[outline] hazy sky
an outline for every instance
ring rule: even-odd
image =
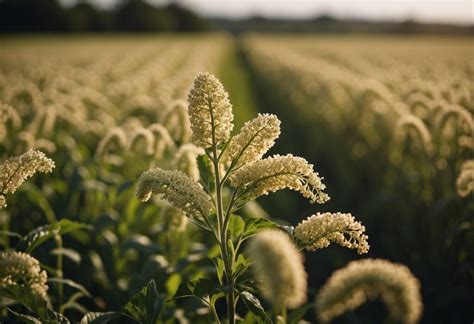
[[[413,18],[421,21],[436,22],[446,22],[468,24],[474,23],[474,0],[206,0],[182,0],[176,1],[192,9],[205,16],[221,16],[235,18],[257,15],[276,17],[301,18],[310,17],[320,14],[330,14],[340,17],[399,20],[409,18]],[[90,2],[104,8],[112,7],[118,0],[90,0]],[[167,0],[148,0],[149,2],[158,4],[167,3]],[[61,0],[66,3],[72,3],[77,0]]]

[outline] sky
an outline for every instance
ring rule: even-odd
[[[242,18],[257,15],[268,17],[291,18],[306,18],[324,14],[329,14],[341,18],[360,18],[374,20],[390,20],[394,21],[408,19],[414,19],[424,22],[434,22],[468,24],[474,24],[474,0],[205,0],[179,0],[178,2],[206,17]],[[100,8],[108,8],[113,7],[117,0],[88,0]],[[168,3],[168,0],[147,0],[148,2],[158,4]],[[73,3],[78,0],[60,0],[67,4]]]

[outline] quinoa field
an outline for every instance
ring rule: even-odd
[[[301,35],[244,33],[238,36],[222,33],[193,34],[73,36],[1,36],[0,44],[0,323],[411,323],[472,323],[474,315],[474,46],[470,37]]]

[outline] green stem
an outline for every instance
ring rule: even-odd
[[[56,262],[56,271],[57,276],[59,279],[63,279],[63,258],[62,251],[61,251],[63,247],[62,237],[58,234],[54,236],[55,240],[55,241],[58,251]],[[62,282],[58,282],[58,306],[59,310],[63,304],[64,298],[64,286]]]
[[[216,185],[217,220],[217,235],[221,253],[221,256],[223,260],[225,269],[226,289],[226,296],[229,324],[235,324],[235,310],[234,281],[232,271],[232,262],[229,257],[229,252],[227,238],[227,225],[224,221],[222,190],[223,183],[221,182],[219,166],[219,162],[220,156],[217,151],[217,146],[218,144],[215,135],[214,119],[212,105],[211,101],[208,99],[209,110],[210,114],[212,129],[211,136],[212,134],[212,160],[214,168]]]
[[[281,313],[282,319],[282,323],[285,324],[287,323],[287,310],[285,306],[282,306],[281,309],[282,309]]]

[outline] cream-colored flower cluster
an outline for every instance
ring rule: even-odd
[[[281,231],[273,229],[267,229],[260,232],[254,237],[251,240],[248,247],[248,252],[255,265],[257,274],[261,280],[261,290],[263,295],[276,307],[296,308],[306,302],[307,280],[307,275],[304,269],[303,260],[303,256],[293,243],[288,235]]]
[[[5,138],[7,131],[7,122],[10,121],[15,128],[19,127],[21,124],[22,120],[20,116],[15,109],[9,105],[4,103],[0,101],[0,141],[1,141]]]
[[[13,157],[0,164],[0,203],[3,201],[3,204],[0,204],[0,208],[2,208],[6,206],[4,194],[9,193],[14,193],[23,183],[26,180],[37,172],[47,173],[52,171],[55,166],[54,161],[46,157],[44,153],[36,150],[29,150],[29,151],[17,157]]]
[[[325,186],[322,181],[317,172],[314,171],[313,165],[308,163],[304,158],[293,156],[291,153],[284,156],[275,155],[244,166],[231,176],[231,185],[235,187],[244,187],[250,197],[256,197],[287,188],[299,192],[312,203],[323,203],[329,200],[329,196],[323,192]]]
[[[264,154],[275,144],[275,140],[280,136],[280,122],[277,116],[269,114],[259,114],[256,118],[250,121],[247,121],[238,134],[233,137],[224,154],[224,159],[230,163],[234,164],[233,168],[237,169],[246,164],[254,162],[261,159]]]
[[[349,213],[327,213],[318,213],[309,217],[296,226],[294,231],[294,235],[309,251],[313,251],[327,247],[332,242],[351,249],[356,249],[359,254],[367,253],[369,249],[368,236],[364,234],[365,228],[360,222],[356,221],[354,217]]]
[[[228,95],[220,81],[213,75],[209,73],[200,73],[194,81],[194,84],[188,95],[188,103],[189,101],[188,111],[190,118],[191,126],[193,133],[193,143],[199,147],[208,148],[215,144],[221,143],[229,139],[233,126],[233,119],[232,106],[229,100]]]
[[[187,217],[197,219],[207,218],[212,209],[210,198],[203,190],[199,184],[191,179],[180,171],[172,170],[165,170],[158,168],[145,171],[140,177],[136,193],[139,199],[144,202],[150,199],[152,194],[159,194],[175,207],[183,211]]]
[[[474,160],[469,160],[464,162],[461,166],[461,170],[456,181],[456,187],[458,194],[462,197],[466,197],[474,192]]]
[[[26,253],[20,252],[6,251],[8,252],[0,252],[0,287],[5,287],[11,285],[16,285],[28,288],[34,293],[45,299],[46,299],[48,287],[47,284],[47,275],[45,271],[41,269],[38,260]]]
[[[406,266],[379,259],[366,259],[358,261],[352,261],[345,267],[334,272],[317,296],[316,305],[317,314],[322,322],[328,322],[347,311],[353,310],[371,299],[379,298],[386,304],[390,317],[393,322],[409,324],[417,323],[420,318],[422,310],[422,305],[419,282]]]

